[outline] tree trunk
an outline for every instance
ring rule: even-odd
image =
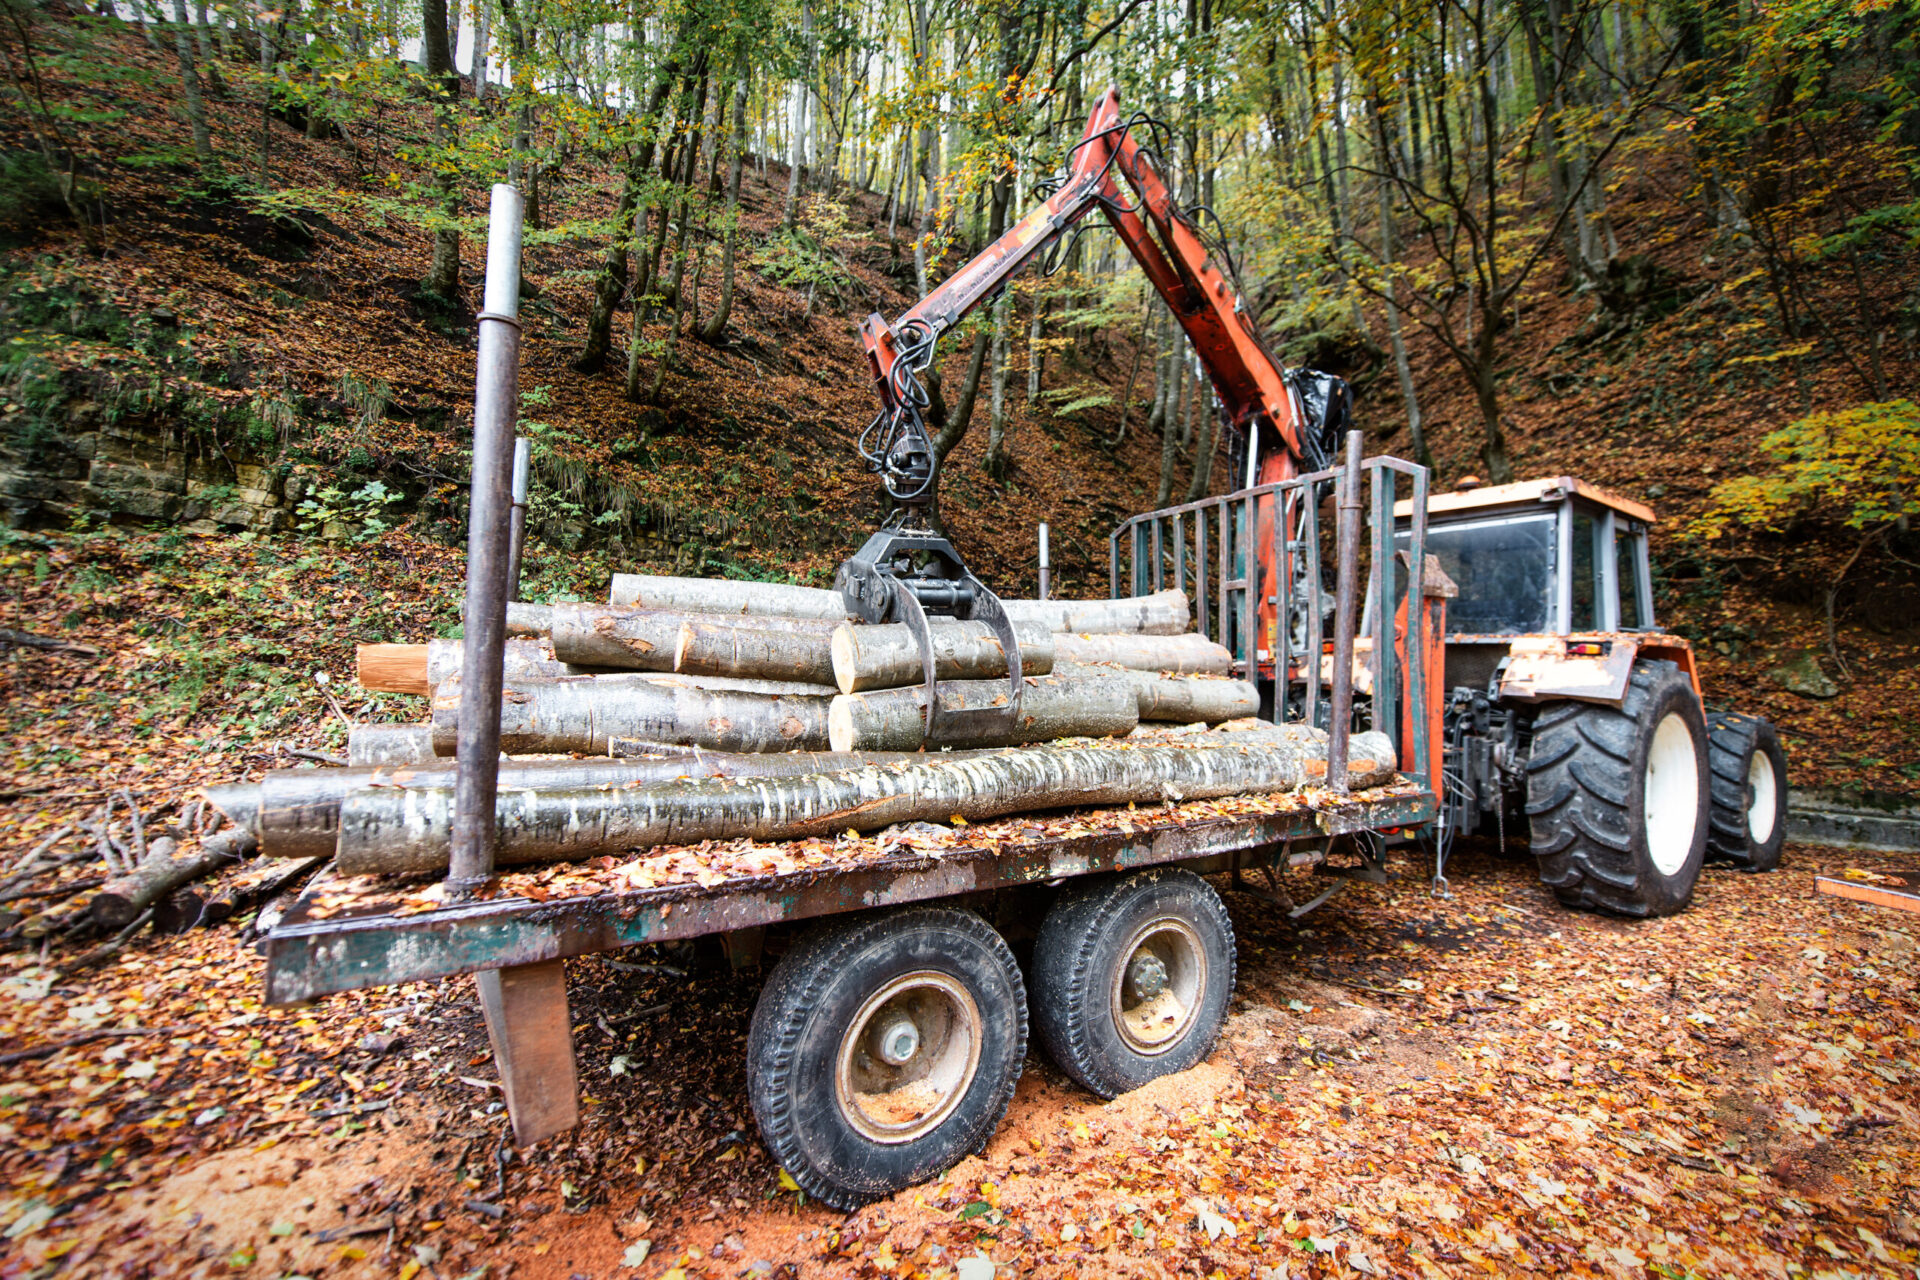
[[[458,93],[458,77],[454,65],[448,22],[447,0],[422,0],[422,53],[424,70],[432,82],[437,101],[434,110],[434,135],[436,147],[444,151],[454,146],[455,124],[450,102]],[[458,301],[460,264],[458,229],[450,224],[435,229],[429,273],[422,286],[424,292],[447,306]],[[453,175],[443,169],[436,178],[441,214],[449,223],[457,216],[459,201]]]
[[[1133,670],[1182,674],[1227,674],[1233,666],[1230,650],[1196,633],[1173,635],[1090,635],[1058,634],[1054,639],[1054,656],[1056,664],[1111,664]]]
[[[1038,809],[1161,803],[1296,790],[1324,774],[1309,767],[1326,750],[1310,729],[1201,747],[1043,747],[958,760],[937,756],[903,769],[867,769],[740,784],[717,780],[678,781],[628,789],[503,793],[498,803],[496,862],[501,865],[580,860],[606,853],[743,838],[772,841],[835,836],[847,830],[874,831],[905,821],[983,821]],[[351,794],[340,811],[339,866],[343,874],[443,872],[451,839],[452,789],[404,792],[371,789]],[[1353,786],[1375,785],[1391,776],[1389,742],[1369,732],[1353,739]]]
[[[1003,451],[1008,409],[1006,404],[1008,375],[1007,340],[1011,294],[1010,290],[1003,292],[992,308],[991,327],[991,395],[988,445],[983,458],[983,470],[994,479],[1004,478],[1008,466]]]
[[[511,754],[556,753],[607,754],[612,737],[701,746],[712,750],[760,752],[822,749],[827,743],[827,698],[700,689],[683,682],[655,682],[636,675],[575,679],[513,681],[503,691],[501,749]],[[434,746],[438,754],[452,754],[458,731],[459,680],[451,680],[437,688],[433,708]]]
[[[174,0],[174,47],[196,159],[204,166],[216,166],[217,162],[212,149],[207,116],[190,37],[185,0]]]
[[[530,604],[519,602],[509,602],[507,609],[507,619],[506,632],[508,636],[537,636],[550,634],[552,627],[552,615],[554,606]]]
[[[923,683],[924,665],[919,643],[911,627],[904,624],[873,626],[842,625],[831,636],[832,680],[844,694]],[[929,621],[936,680],[985,680],[1007,676],[1007,657],[988,623],[979,621]],[[1016,629],[1023,675],[1038,676],[1052,671],[1055,659],[1054,636],[1043,629],[1024,624]]]
[[[456,764],[442,758],[416,767],[295,769],[271,771],[259,782],[210,787],[205,794],[211,804],[259,842],[261,855],[274,859],[331,856],[337,847],[341,806],[349,796],[371,789],[430,791],[455,786]],[[796,752],[751,754],[699,752],[679,756],[618,759],[501,761],[498,776],[499,792],[560,792],[653,785],[681,778],[783,777],[911,762],[922,757],[909,753]]]
[[[789,681],[827,686],[833,684],[832,631],[814,629],[810,619],[803,627],[765,628],[722,620],[701,620],[690,618],[683,621],[671,652],[673,671],[696,675]]]
[[[985,333],[977,336],[961,393],[935,439],[936,460],[944,460],[965,435],[979,388],[990,339]],[[987,238],[990,243],[997,240],[1004,233],[1011,186],[1009,178],[1003,177],[993,184],[989,227]]]
[[[1198,421],[1195,433],[1193,460],[1193,472],[1186,495],[1186,501],[1193,502],[1205,496],[1210,486],[1212,464],[1216,450],[1215,427],[1218,416],[1212,404],[1197,409]],[[1193,395],[1196,402],[1207,395],[1207,388],[1196,382]]]
[[[780,220],[782,228],[791,231],[795,225],[798,210],[797,199],[805,157],[805,146],[813,64],[812,13],[810,4],[802,0],[800,12],[801,22],[801,40],[806,52],[802,75],[794,84],[792,112],[790,122],[790,173]]]
[[[700,340],[709,344],[718,344],[722,340],[730,315],[733,298],[740,213],[740,192],[746,141],[745,122],[749,83],[749,65],[743,53],[737,78],[732,108],[731,155],[726,195],[726,212],[727,226],[723,250],[720,294],[715,310],[698,332]]]
[[[1119,736],[1131,731],[1138,722],[1136,694],[1130,682],[1117,673],[1086,678],[1044,677],[1024,682],[1018,717],[1009,729],[998,734],[962,727],[938,742],[942,746],[1006,746],[1071,737]],[[917,685],[842,695],[833,699],[829,722],[829,740],[834,750],[913,750],[929,744],[925,732],[926,687]],[[942,706],[954,711],[1006,705],[1009,694],[1005,679],[941,682],[936,686]]]

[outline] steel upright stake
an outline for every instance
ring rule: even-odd
[[[523,206],[520,194],[510,185],[496,184],[492,190],[485,292],[479,325],[465,612],[464,652],[457,746],[457,774],[448,885],[454,897],[472,893],[492,875],[506,606],[509,591],[510,515],[520,331],[517,315]]]
[[[520,584],[523,556],[530,471],[530,441],[522,438],[515,440],[512,475],[509,554],[507,575],[508,601],[518,601],[520,597]]]
[[[1356,603],[1356,587],[1360,542],[1362,436],[1358,430],[1347,433],[1345,465],[1338,484],[1336,608],[1328,746],[1327,785],[1332,792],[1345,793],[1348,789],[1348,747],[1352,714],[1352,673]]]
[[[1049,550],[1049,533],[1047,523],[1041,522],[1038,526],[1038,595],[1041,600],[1049,599],[1050,577]]]

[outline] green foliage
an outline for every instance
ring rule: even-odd
[[[1902,399],[1810,415],[1766,436],[1762,446],[1778,463],[1770,474],[1739,477],[1714,488],[1710,508],[1693,525],[1694,534],[1712,541],[1738,526],[1779,532],[1800,518],[1825,516],[1861,532],[1920,514],[1920,406]]]
[[[833,250],[833,245],[847,235],[848,214],[845,206],[825,196],[812,196],[805,202],[803,215],[794,229],[777,231],[755,250],[750,264],[772,281],[792,288],[837,290],[850,282],[845,268]]]
[[[364,543],[374,539],[395,526],[389,521],[390,508],[404,501],[404,494],[391,490],[381,480],[372,480],[349,493],[337,486],[326,486],[303,500],[296,510],[299,528],[308,534],[324,531],[328,525],[338,524],[349,527],[352,541]]]

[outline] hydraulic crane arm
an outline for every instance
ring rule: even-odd
[[[1192,217],[1178,204],[1152,151],[1136,137],[1136,127],[1154,127],[1143,115],[1122,121],[1117,90],[1110,89],[1097,105],[1056,189],[994,243],[891,323],[875,312],[860,328],[883,409],[860,441],[862,457],[885,477],[889,494],[901,504],[922,505],[932,499],[936,462],[921,414],[928,401],[920,382],[940,338],[1096,207],[1102,212],[1182,326],[1212,382],[1226,418],[1255,442],[1262,424],[1269,426],[1283,445],[1264,456],[1259,481],[1284,480],[1298,473],[1303,451],[1301,407],[1278,362],[1259,341],[1243,298],[1215,263]],[[1123,175],[1135,198],[1130,204],[1114,178]]]

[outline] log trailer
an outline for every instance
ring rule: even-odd
[[[1290,793],[1017,818],[953,828],[931,843],[908,832],[720,866],[699,863],[644,888],[585,867],[532,887],[513,875],[469,898],[395,877],[364,877],[308,893],[265,938],[267,1000],[285,1006],[348,990],[474,974],[516,1140],[527,1145],[576,1124],[580,1101],[565,976],[568,958],[706,938],[737,968],[777,955],[754,1013],[748,1043],[748,1096],[769,1152],[807,1194],[849,1209],[931,1177],[987,1143],[1007,1109],[1033,1033],[1067,1074],[1103,1098],[1200,1062],[1223,1024],[1236,971],[1233,929],[1211,876],[1297,916],[1352,879],[1383,880],[1386,842],[1426,835],[1444,860],[1447,834],[1524,804],[1550,884],[1572,903],[1647,915],[1683,907],[1706,847],[1708,791],[1713,791],[1716,849],[1760,867],[1777,854],[1782,767],[1770,729],[1744,720],[1737,740],[1705,722],[1686,643],[1651,630],[1642,510],[1570,482],[1428,499],[1426,469],[1387,457],[1363,459],[1338,379],[1283,369],[1260,342],[1223,250],[1177,202],[1149,145],[1155,122],[1122,115],[1109,91],[1044,203],[895,323],[873,316],[862,329],[883,406],[861,449],[902,510],[841,571],[848,610],[872,622],[951,614],[1006,625],[997,600],[924,516],[938,476],[920,380],[940,336],[1098,208],[1172,307],[1213,380],[1223,421],[1240,437],[1246,486],[1231,495],[1134,517],[1114,533],[1112,588],[1193,584],[1200,629],[1236,649],[1242,673],[1264,686],[1267,718],[1326,726],[1327,785]],[[1370,726],[1389,736],[1397,768],[1383,785],[1349,788],[1347,742]],[[1294,871],[1321,878],[1303,904]],[[1449,633],[1448,607],[1477,631]]]

